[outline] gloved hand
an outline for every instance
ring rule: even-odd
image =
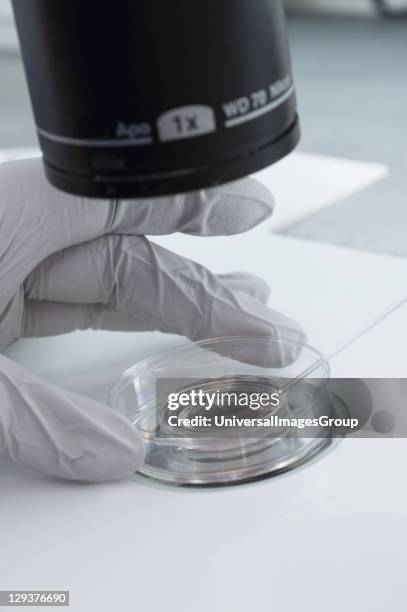
[[[81,329],[134,330],[159,330],[186,336],[192,340],[231,335],[279,335],[301,340],[303,335],[296,324],[262,304],[268,297],[268,287],[259,279],[246,275],[216,276],[204,268],[156,245],[144,236],[180,232],[203,236],[235,234],[249,229],[271,216],[274,201],[265,187],[250,179],[208,191],[155,200],[110,202],[72,197],[55,190],[46,182],[40,159],[0,164],[0,351],[19,338],[53,335]],[[143,456],[141,444],[133,427],[122,417],[104,405],[53,386],[0,354],[0,458],[29,466],[45,474],[71,479],[94,481],[124,477],[138,468]],[[276,365],[291,357],[280,354],[274,357]]]

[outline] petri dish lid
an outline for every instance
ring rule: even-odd
[[[180,486],[222,486],[247,482],[276,475],[303,465],[316,457],[331,444],[332,438],[328,430],[316,427],[309,430],[295,428],[292,424],[300,419],[304,422],[318,414],[330,414],[333,402],[328,382],[330,374],[329,365],[319,351],[308,345],[281,337],[229,337],[211,339],[167,350],[139,363],[124,373],[111,390],[109,402],[112,407],[132,422],[144,444],[145,456],[139,474],[155,481]],[[274,402],[258,406],[260,394],[269,398],[275,395]],[[190,398],[182,406],[178,400],[181,396]],[[204,417],[212,419],[210,428],[204,422]],[[175,406],[170,406],[170,398],[178,398]],[[309,372],[308,376],[300,378],[304,372]],[[256,407],[252,399],[257,398]]]

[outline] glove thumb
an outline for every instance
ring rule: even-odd
[[[0,459],[27,466],[47,475],[71,480],[100,481],[122,478],[137,470],[143,459],[142,443],[132,425],[123,417],[107,407],[88,398],[65,391],[42,380],[7,358],[0,355]]]

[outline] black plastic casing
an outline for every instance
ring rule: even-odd
[[[290,152],[300,139],[284,12],[281,0],[12,0],[46,174],[52,184],[64,191],[82,196],[114,198],[134,198],[166,195],[205,188],[240,178],[272,164]]]

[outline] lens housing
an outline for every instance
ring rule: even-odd
[[[12,0],[46,174],[53,185],[67,192],[88,197],[129,198],[160,196],[205,188],[238,179],[278,161],[295,147],[299,139],[299,128],[283,6],[281,0],[207,0],[197,3],[190,0],[123,0],[115,3],[109,0]]]

